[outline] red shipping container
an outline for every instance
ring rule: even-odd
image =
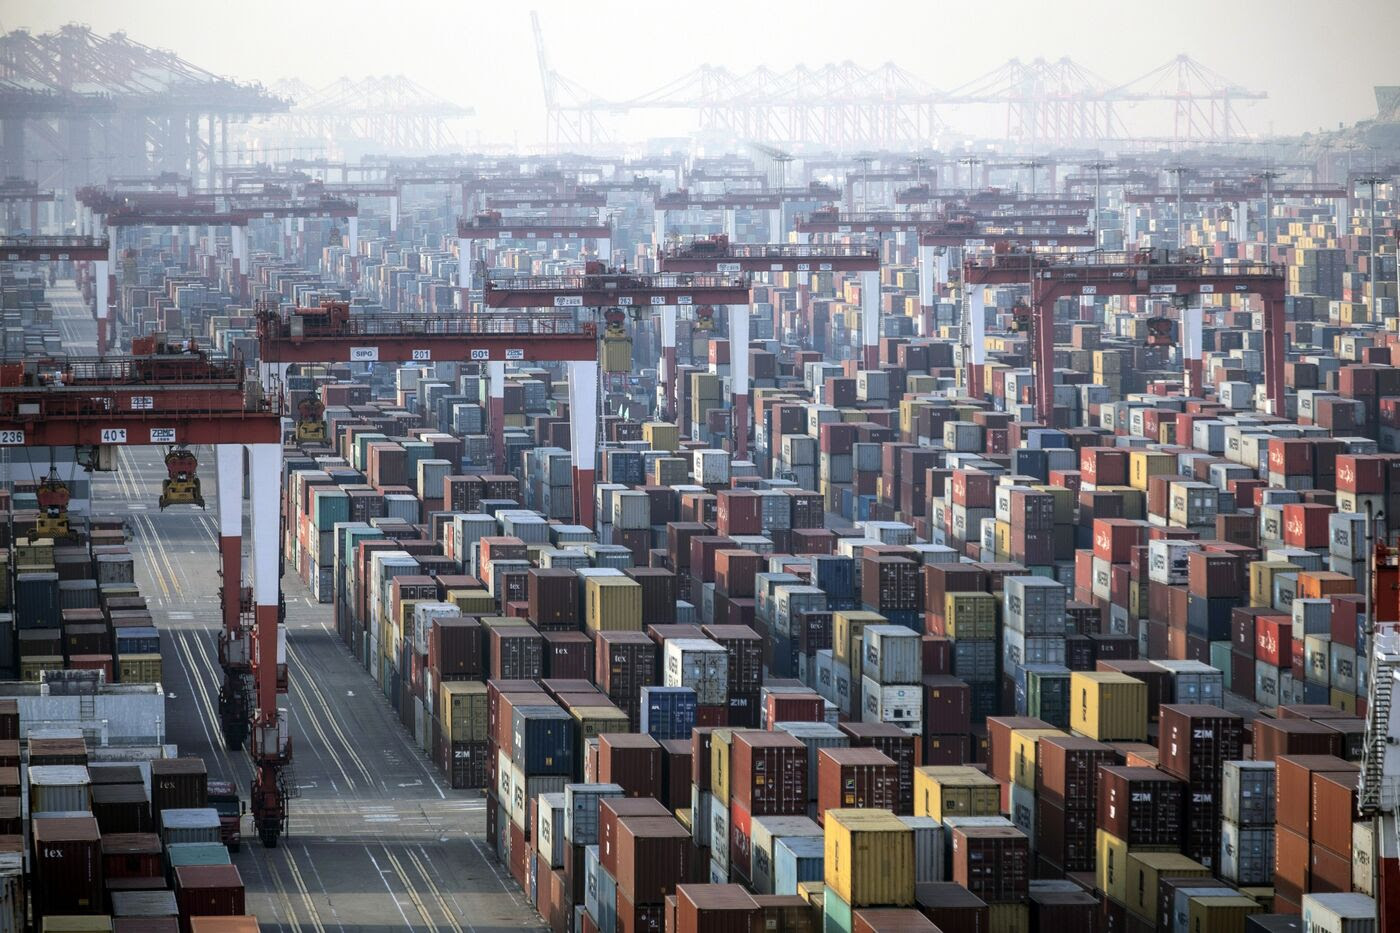
[[[977,470],[958,469],[953,471],[952,480],[952,501],[954,505],[977,508],[994,508],[994,503],[996,479],[994,475]]]
[[[1128,452],[1124,449],[1105,447],[1086,447],[1080,449],[1079,467],[1082,483],[1095,486],[1121,486],[1127,484]]]
[[[1131,548],[1146,546],[1148,524],[1132,519],[1108,518],[1094,520],[1094,556],[1110,563],[1127,563],[1131,560]]]
[[[674,818],[664,805],[652,796],[635,798],[625,797],[608,797],[599,799],[598,843],[600,863],[616,878],[618,871],[618,850],[619,821],[628,818]]]
[[[1355,814],[1360,773],[1355,771],[1347,773],[1314,773],[1311,784],[1312,838],[1313,843],[1349,859],[1352,851],[1352,838],[1351,815]],[[1342,814],[1346,814],[1348,818],[1338,818]]]
[[[720,535],[757,535],[762,533],[761,508],[761,496],[750,490],[726,489],[717,492],[717,528]]]
[[[1305,439],[1294,439],[1274,438],[1269,441],[1268,460],[1269,472],[1285,475],[1311,475],[1313,471],[1313,442]]]
[[[765,709],[765,721],[770,730],[777,722],[822,722],[825,717],[825,702],[822,697],[815,693],[793,693],[773,692],[768,694]]]
[[[886,755],[874,748],[848,748],[822,748],[818,754],[818,788],[817,821],[822,824],[824,811],[833,808],[866,808],[898,810],[900,773],[898,765]]]
[[[235,916],[245,914],[245,888],[237,869],[234,865],[181,866],[175,869],[175,887],[183,931],[188,933],[190,916]]]
[[[734,733],[731,739],[730,762],[731,766],[730,795],[731,801],[745,806],[752,816],[805,815],[808,801],[807,748],[800,740],[784,732],[739,731]]]
[[[629,797],[651,797],[662,784],[661,747],[651,735],[632,733],[601,733],[599,737],[599,783],[617,783]]]
[[[634,904],[644,905],[661,904],[666,896],[674,892],[676,885],[687,880],[689,872],[690,835],[674,817],[633,817],[618,818],[616,825],[616,879],[619,892]]]
[[[1329,517],[1335,510],[1329,506],[1303,503],[1289,503],[1282,506],[1285,543],[1292,547],[1310,549],[1328,547],[1330,538],[1329,525]]]
[[[1291,664],[1293,652],[1292,627],[1292,620],[1290,616],[1273,615],[1260,615],[1255,618],[1255,657],[1276,668],[1288,668]]]
[[[1336,457],[1335,465],[1336,477],[1336,487],[1338,491],[1369,495],[1385,493],[1389,458],[1379,455],[1341,454]]]
[[[676,933],[752,933],[760,922],[761,912],[755,899],[739,884],[683,884],[676,887]]]
[[[715,582],[718,589],[729,597],[755,597],[755,575],[762,569],[763,559],[756,552],[745,549],[723,549],[715,552]],[[750,532],[732,532],[746,534]],[[752,497],[756,502],[759,497]]]

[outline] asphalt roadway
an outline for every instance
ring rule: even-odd
[[[267,931],[364,933],[407,930],[465,933],[546,929],[502,866],[487,854],[484,800],[478,791],[454,791],[410,740],[373,680],[355,661],[334,630],[330,606],[314,603],[299,579],[289,572],[283,579],[287,608],[289,688],[297,798],[290,802],[290,827],[275,849],[263,848],[245,817],[243,849],[231,857],[247,885],[247,908]],[[191,505],[158,509],[164,449],[126,446],[118,450],[116,472],[93,475],[93,513],[127,520],[138,581],[161,631],[167,704],[167,741],[205,759],[211,779],[232,780],[246,798],[252,770],[246,752],[227,752],[218,728],[217,699],[221,680],[215,640],[219,625],[216,489],[213,449],[197,450],[207,511]],[[55,294],[55,319],[68,343],[92,342],[95,326],[70,287]]]

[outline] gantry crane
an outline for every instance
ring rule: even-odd
[[[293,751],[285,709],[279,709],[279,665],[285,664],[284,643],[280,639],[280,560],[281,419],[275,407],[247,380],[245,367],[239,359],[217,360],[197,350],[154,342],[139,355],[0,363],[0,446],[55,447],[159,446],[183,451],[194,445],[212,445],[217,449],[223,618],[218,652],[226,667],[220,705],[225,740],[235,747],[251,730],[252,812],[264,845],[274,846],[287,823],[287,801],[295,786],[287,779]],[[241,615],[243,463],[245,446],[253,463],[251,621]],[[189,458],[181,460],[186,483],[195,482]]]
[[[105,353],[110,287],[112,283],[113,246],[110,238],[83,235],[69,236],[34,236],[0,237],[0,262],[87,262],[92,264],[92,285],[98,332],[97,348],[99,355]]]
[[[590,264],[583,274],[555,276],[513,276],[485,280],[484,303],[490,309],[537,309],[530,317],[539,316],[538,309],[588,308],[601,315],[617,310],[625,312],[653,307],[728,306],[730,319],[731,378],[734,394],[734,440],[739,457],[747,454],[748,394],[748,330],[752,296],[748,277],[741,273],[636,273]],[[571,363],[569,380],[571,444],[574,472],[574,501],[577,521],[593,528],[598,365],[581,361]]]
[[[878,247],[868,245],[820,244],[737,244],[723,234],[667,246],[658,256],[661,272],[684,273],[716,273],[758,275],[773,273],[791,273],[799,275],[799,305],[803,310],[807,307],[811,275],[826,273],[853,273],[861,275],[863,365],[874,369],[878,364],[879,284],[880,257]],[[675,307],[662,307],[663,360],[667,369],[663,378],[668,409],[673,413],[676,399],[675,374]]]
[[[1030,285],[1037,418],[1047,425],[1053,424],[1054,358],[1053,308],[1057,299],[1074,296],[1141,295],[1163,297],[1202,295],[1255,295],[1263,301],[1264,372],[1266,395],[1274,415],[1285,415],[1284,344],[1284,303],[1286,280],[1282,266],[1246,261],[1204,261],[1198,254],[1153,250],[1121,253],[1090,253],[1074,257],[1054,259],[1029,252],[1004,252],[982,260],[968,260],[964,265],[964,282],[971,286],[973,320],[981,316],[981,286],[997,284]],[[1185,352],[1188,386],[1195,392],[1201,389],[1201,309],[1187,307]]]
[[[256,312],[260,362],[280,368],[278,382],[289,364],[348,362],[429,363],[440,361],[480,363],[488,375],[488,416],[496,470],[504,473],[504,368],[507,361],[558,362],[597,362],[597,323],[581,318],[576,306],[561,306],[560,310],[530,313],[493,311],[463,314],[417,316],[352,314],[346,301],[328,300],[313,308],[292,308],[284,312],[265,305]]]

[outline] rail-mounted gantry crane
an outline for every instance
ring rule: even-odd
[[[599,330],[596,322],[580,316],[581,305],[560,305],[548,311],[491,310],[453,315],[353,314],[347,302],[326,299],[317,306],[282,309],[262,305],[256,312],[260,362],[279,369],[278,382],[291,364],[347,362],[366,363],[405,363],[460,362],[481,364],[488,376],[488,421],[494,447],[495,470],[504,472],[504,372],[506,361],[590,363],[597,367]],[[298,433],[304,424],[311,430],[311,419],[299,410]],[[325,429],[318,413],[314,423]]]
[[[729,307],[731,355],[731,382],[734,388],[735,452],[742,458],[747,452],[748,394],[747,352],[751,294],[749,277],[741,273],[639,273],[591,265],[581,274],[549,276],[512,276],[486,279],[483,295],[487,309],[534,310],[528,317],[548,317],[546,309],[589,309],[596,315],[605,315],[614,308],[627,312],[638,309],[709,305]],[[594,523],[594,481],[596,456],[598,368],[597,361],[571,363],[569,377],[571,446],[574,474],[574,502],[578,522],[592,527]]]
[[[766,244],[735,243],[725,234],[669,245],[660,251],[658,261],[661,272],[746,274],[750,276],[789,273],[798,275],[799,311],[806,308],[809,298],[811,275],[829,273],[857,274],[861,276],[862,304],[862,344],[867,368],[878,366],[879,282],[880,257],[878,248],[872,245],[770,243]],[[677,310],[673,307],[662,307],[662,337],[666,407],[668,415],[674,412],[676,397],[675,326]]]
[[[1053,310],[1057,299],[1082,296],[1142,295],[1169,298],[1215,295],[1256,297],[1263,301],[1264,373],[1266,397],[1274,414],[1285,414],[1284,349],[1284,301],[1286,281],[1282,266],[1250,261],[1206,260],[1196,253],[1145,250],[1120,253],[1095,252],[1067,258],[1053,258],[1030,252],[1001,252],[988,258],[968,260],[964,266],[964,280],[971,288],[973,320],[981,317],[981,285],[1030,285],[1037,418],[1049,425],[1053,420],[1054,351]],[[1202,310],[1198,302],[1185,308],[1184,353],[1188,391],[1201,391],[1201,340]],[[974,372],[969,374],[969,385],[976,385]]]
[[[163,497],[198,495],[197,462],[187,449],[196,445],[213,445],[217,450],[223,619],[218,652],[227,663],[220,705],[226,742],[235,747],[247,736],[254,772],[251,788],[252,814],[264,845],[273,846],[286,827],[288,798],[295,792],[289,774],[293,751],[285,709],[279,708],[279,667],[286,662],[280,632],[280,558],[281,419],[274,405],[249,381],[241,359],[215,359],[201,351],[154,336],[137,340],[134,355],[0,363],[0,446],[59,447],[159,446],[179,451],[168,463],[179,489],[166,485]],[[242,610],[242,484],[245,447],[252,461],[252,582],[248,614]]]

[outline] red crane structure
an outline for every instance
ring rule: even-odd
[[[329,300],[314,308],[290,308],[286,313],[264,306],[256,313],[260,362],[278,367],[279,383],[290,364],[350,362],[355,363],[428,363],[436,361],[476,362],[483,365],[488,375],[489,391],[488,417],[496,470],[504,473],[504,370],[506,361],[597,363],[597,324],[581,318],[573,308],[540,313],[494,312],[429,316],[351,314],[348,302]]]
[[[876,246],[829,244],[739,244],[731,242],[727,236],[721,235],[666,247],[658,256],[661,272],[747,274],[791,273],[798,275],[799,306],[805,309],[809,301],[810,275],[822,273],[855,273],[861,275],[863,306],[862,334],[873,330],[875,341],[863,343],[866,367],[873,368],[878,365],[878,340],[879,250]],[[677,308],[663,305],[662,310],[663,379],[668,415],[674,414],[676,401],[675,333]],[[866,293],[875,296],[875,302],[865,302]]]
[[[98,340],[97,347],[99,355],[105,352],[106,346],[103,338],[106,334],[112,278],[110,273],[112,250],[110,238],[81,235],[71,236],[38,236],[0,237],[0,262],[58,262],[67,261],[92,263],[95,311],[98,328]]]
[[[475,247],[476,241],[525,240],[558,243],[593,241],[599,260],[608,261],[611,253],[612,226],[606,219],[558,217],[503,217],[499,210],[485,210],[468,219],[459,217],[457,230],[458,244],[458,285],[463,310],[469,309],[473,272],[482,258]]]
[[[279,635],[282,425],[277,408],[248,379],[241,359],[215,360],[204,353],[167,345],[158,339],[142,342],[139,355],[0,363],[0,446],[52,447],[121,445],[183,448],[210,444],[217,449],[223,621],[218,650],[225,669],[219,704],[226,743],[237,748],[251,732],[250,753],[254,769],[251,790],[253,816],[264,844],[273,847],[286,824],[288,799],[295,787],[286,777],[293,756],[286,711],[278,708],[279,666],[285,664],[284,644]],[[243,470],[245,447],[252,465],[252,564],[251,619],[241,611]]]
[[[1030,285],[1031,296],[1037,420],[1053,425],[1053,362],[1054,352],[1053,309],[1057,299],[1077,296],[1139,295],[1165,297],[1201,295],[1255,295],[1263,301],[1264,373],[1266,395],[1274,415],[1285,414],[1284,350],[1284,304],[1286,281],[1283,266],[1245,261],[1205,261],[1197,254],[1170,253],[1159,250],[1121,253],[1091,253],[1075,257],[1054,259],[1029,252],[999,253],[986,260],[969,259],[964,265],[964,281],[970,288],[973,319],[980,317],[982,286],[997,284]],[[1188,391],[1197,392],[1201,389],[1201,344],[1202,308],[1187,306],[1184,349]]]
[[[600,316],[614,310],[711,305],[723,305],[729,308],[734,435],[738,457],[746,457],[749,397],[748,336],[751,296],[749,277],[741,273],[675,273],[643,274],[611,269],[591,263],[582,274],[555,276],[521,276],[486,279],[483,291],[485,307],[495,309],[592,309]],[[598,362],[594,360],[569,363],[569,408],[576,521],[594,527],[594,485],[597,437]]]

